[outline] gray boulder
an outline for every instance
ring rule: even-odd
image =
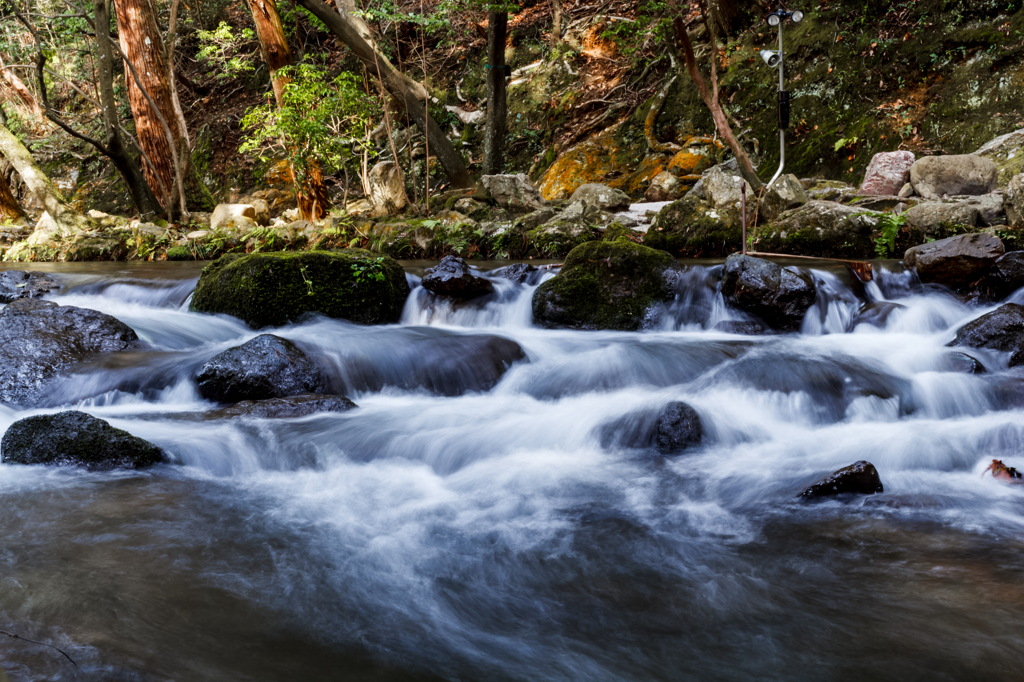
[[[864,461],[858,461],[852,465],[836,471],[808,487],[800,493],[800,497],[808,500],[845,494],[873,494],[885,492],[877,471],[871,463]]]
[[[58,290],[61,285],[44,273],[15,270],[0,271],[0,303],[7,304],[19,299],[32,298],[39,298],[52,291]]]
[[[759,251],[832,258],[846,258],[857,259],[874,257],[874,246],[870,235],[877,225],[877,218],[865,213],[863,208],[852,207],[828,201],[812,200],[803,206],[785,213],[777,220],[757,229],[755,236],[755,245]]]
[[[714,167],[703,174],[702,178],[704,194],[714,209],[739,208],[741,196],[741,187],[744,183],[743,179],[737,172],[733,173],[719,165]],[[747,206],[749,212],[756,204],[757,198],[750,186],[745,184]]]
[[[473,275],[464,260],[456,256],[446,256],[438,265],[427,271],[422,280],[422,286],[433,293],[458,298],[467,299],[489,294],[494,292],[493,284],[489,280]]]
[[[516,229],[527,230],[531,230],[554,219],[559,212],[549,206],[547,206],[522,216],[515,221],[514,226]]]
[[[984,233],[960,235],[912,247],[905,252],[903,262],[906,267],[916,269],[918,275],[922,281],[939,283],[956,288],[981,280],[984,276],[1004,253],[1004,246],[997,237]]]
[[[804,316],[816,299],[816,289],[812,277],[806,271],[782,267],[769,261],[748,256],[734,255],[726,259],[721,286],[721,291],[727,302],[737,308],[757,316],[774,329],[785,331],[799,330]]]
[[[997,188],[998,169],[992,160],[973,154],[964,155],[938,156],[925,157],[917,160],[912,166],[910,179],[916,193],[928,199],[933,199],[948,195],[978,195],[990,193]]]
[[[0,313],[0,402],[20,406],[32,406],[41,401],[51,380],[94,354],[125,350],[138,345],[138,337],[132,329],[115,318],[96,311],[69,306],[59,306],[53,302],[36,299],[21,299],[8,304]]]
[[[1007,224],[1007,217],[1003,195],[996,193],[969,197],[962,199],[959,203],[976,209],[978,214],[978,224],[985,226],[1001,226]]]
[[[41,464],[55,466],[83,466],[93,469],[140,468],[155,464],[165,459],[161,450],[154,445],[125,431],[113,427],[105,421],[79,411],[67,411],[54,414],[33,416],[18,421],[11,425],[0,442],[0,450],[4,464]]]
[[[513,213],[528,213],[544,207],[547,203],[524,173],[512,175],[486,175],[481,178],[481,182],[497,204]]]
[[[809,202],[809,196],[796,176],[792,174],[787,174],[779,177],[773,185],[765,190],[759,203],[759,219],[763,221],[772,221],[782,215],[785,211],[797,208]],[[748,216],[752,211],[752,207],[748,205]]]
[[[1006,186],[1013,177],[1024,172],[1024,129],[1020,129],[990,140],[974,153],[994,162],[998,169],[998,186]]]
[[[1004,201],[1007,217],[1007,224],[1013,228],[1020,228],[1024,227],[1024,173],[1015,176],[1010,180],[1005,193]]]
[[[1024,306],[1008,303],[964,325],[957,330],[955,338],[947,346],[966,346],[976,348],[985,348],[1010,353],[1009,367],[1024,364]]]
[[[631,203],[629,196],[623,191],[611,188],[605,185],[596,183],[587,183],[577,188],[570,199],[570,204],[581,201],[591,206],[597,206],[600,210],[613,212],[628,209]]]
[[[971,226],[977,226],[979,222],[979,212],[977,206],[961,203],[925,202],[912,207],[905,212],[908,225],[926,235],[934,234],[942,223]]]
[[[673,201],[679,199],[682,194],[685,187],[681,181],[668,171],[663,171],[652,179],[645,193],[644,199],[648,202],[654,202]]]
[[[273,335],[263,334],[241,345],[227,350],[211,358],[201,369],[197,377],[197,386],[200,394],[207,400],[224,403],[282,398],[303,394],[326,392],[327,380],[324,374],[308,356],[292,342]]]
[[[859,190],[860,194],[889,196],[898,194],[903,187],[910,179],[910,170],[915,161],[914,153],[907,151],[896,151],[876,153],[869,164]]]

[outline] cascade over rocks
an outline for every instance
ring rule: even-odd
[[[299,252],[256,253],[245,256],[230,255],[222,257],[204,268],[190,305],[192,311],[233,315],[256,329],[268,326],[280,326],[296,320],[306,313],[317,313],[362,324],[386,324],[398,321],[410,290],[403,269],[394,259],[358,249],[346,249],[335,252],[317,251]]]
[[[863,304],[858,310],[856,315],[851,321],[848,327],[848,331],[853,331],[859,324],[866,324],[877,327],[884,327],[887,323],[890,316],[896,311],[906,309],[906,306],[898,303],[887,301],[876,301]]]
[[[859,194],[890,196],[897,195],[910,180],[910,171],[915,161],[915,155],[909,151],[896,151],[894,152],[881,152],[874,155],[867,168],[859,190]]]
[[[497,269],[492,272],[493,275],[501,277],[518,284],[535,284],[540,272],[538,268],[527,263],[517,263]]]
[[[578,246],[569,253],[559,274],[541,284],[533,296],[533,313],[536,322],[543,326],[582,329],[610,329],[628,331],[640,329],[656,304],[670,300],[674,297],[672,285],[681,270],[669,253],[622,241],[595,241]]]
[[[538,191],[530,182],[524,173],[512,175],[486,175],[481,178],[481,182],[497,204],[513,213],[528,213],[544,207],[547,203]]]
[[[656,450],[665,455],[680,453],[688,448],[700,445],[704,440],[705,434],[700,415],[686,402],[674,401],[665,405],[660,409],[647,409],[634,411],[598,427],[597,434],[603,448],[616,447]]]
[[[422,286],[433,293],[458,298],[472,298],[489,294],[494,292],[493,284],[487,279],[473,275],[464,260],[456,256],[445,256],[440,264],[429,270],[422,279]]]
[[[704,434],[703,424],[699,415],[691,406],[684,402],[676,401],[665,406],[658,415],[656,430],[656,443],[659,450],[665,453],[672,453],[684,450],[688,447],[700,444]]]
[[[571,196],[570,203],[583,202],[590,206],[595,206],[604,211],[614,212],[628,209],[631,203],[630,196],[621,190],[612,188],[602,184],[594,183],[587,183],[577,188]]]
[[[44,395],[48,382],[94,354],[119,351],[135,347],[138,343],[138,337],[132,329],[115,318],[96,311],[69,306],[60,306],[53,302],[36,299],[19,299],[7,305],[0,313],[0,402],[14,405],[27,406],[38,404]]]
[[[947,346],[966,346],[976,348],[984,348],[1011,353],[1009,367],[1024,364],[1024,306],[1012,303],[1008,303],[966,324],[958,329],[954,339]]]
[[[324,393],[327,389],[327,379],[317,365],[300,349],[292,342],[273,335],[266,334],[255,337],[243,345],[231,348],[215,356],[204,364],[196,378],[199,393],[207,400],[224,403],[282,398],[311,393]]]
[[[881,482],[877,471],[871,463],[861,460],[847,467],[836,471],[806,488],[799,496],[805,499],[816,499],[843,494],[862,494],[867,495],[884,492],[884,488]]]
[[[61,285],[44,273],[13,270],[0,271],[0,303],[7,304],[19,299],[32,298],[39,298],[52,291],[58,290]]]
[[[91,469],[142,468],[165,460],[163,452],[156,446],[123,430],[113,427],[105,421],[79,411],[66,411],[55,414],[33,416],[17,421],[9,427],[0,442],[0,452],[4,464],[41,464],[55,466],[84,466]]]
[[[903,261],[906,267],[916,269],[918,275],[923,282],[935,282],[955,288],[964,286],[982,278],[1004,253],[1003,244],[996,236],[984,233],[960,235],[912,247],[906,251]]]
[[[910,181],[916,193],[927,199],[936,199],[946,195],[978,195],[990,193],[997,188],[998,170],[996,164],[990,159],[973,154],[938,156],[924,157],[916,161],[911,168]]]
[[[782,267],[769,261],[748,256],[733,255],[726,260],[721,287],[721,291],[727,302],[743,311],[756,315],[773,328],[784,331],[799,331],[804,315],[816,299],[816,289],[811,275],[805,271]]]
[[[243,417],[280,419],[302,417],[320,413],[341,413],[357,408],[357,405],[346,397],[320,394],[302,394],[294,396],[261,400],[247,400],[209,413],[210,418],[220,418]]]

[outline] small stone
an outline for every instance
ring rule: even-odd
[[[211,232],[207,230],[198,230],[189,233],[186,235],[187,239],[194,240],[203,240],[209,236]]]
[[[805,499],[815,499],[843,494],[863,494],[867,495],[885,492],[877,471],[873,465],[866,461],[858,461],[852,465],[836,471],[808,487],[799,496]]]
[[[422,280],[422,286],[429,291],[436,294],[467,299],[489,294],[494,292],[493,284],[484,278],[473,275],[464,260],[455,256],[446,256],[439,265],[427,271]]]
[[[915,194],[913,185],[909,181],[902,186],[897,195],[901,198],[909,198],[914,196]]]

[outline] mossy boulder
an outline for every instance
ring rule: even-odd
[[[593,226],[581,221],[563,220],[557,219],[527,232],[528,255],[550,258],[563,258],[581,244],[601,238],[601,233]]]
[[[166,253],[166,259],[169,261],[187,261],[196,260],[191,250],[185,246],[175,246],[168,249]]]
[[[77,465],[95,469],[139,468],[155,464],[165,459],[162,451],[154,445],[125,431],[113,427],[105,421],[79,411],[68,411],[55,414],[33,416],[14,422],[4,435],[0,447],[4,464],[41,464],[55,466]]]
[[[358,249],[346,249],[335,252],[320,251],[261,253],[244,256],[230,255],[224,256],[204,268],[190,306],[193,312],[222,313],[237,317],[254,328],[283,325],[295,321],[308,312],[364,324],[382,324],[398,322],[410,289],[401,266],[392,257],[380,256]]]
[[[533,311],[536,322],[542,326],[582,329],[638,330],[649,320],[657,305],[674,298],[673,283],[680,270],[671,254],[621,240],[590,242],[577,247],[570,252],[559,274],[539,286],[533,298]]]
[[[739,216],[733,211],[726,209],[711,209],[696,196],[689,196],[662,208],[643,240],[645,246],[663,250],[679,257],[722,257],[740,250],[742,246],[742,233]]]
[[[861,209],[827,201],[810,201],[802,207],[786,212],[776,221],[757,230],[753,243],[757,250],[763,252],[834,258],[865,259],[875,258],[872,234],[879,218]]]

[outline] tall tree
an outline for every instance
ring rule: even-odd
[[[489,11],[488,24],[488,59],[487,68],[488,76],[487,85],[488,107],[484,149],[484,173],[490,175],[499,174],[503,171],[507,112],[506,96],[505,57],[505,47],[507,31],[507,11]]]
[[[262,54],[269,71],[273,90],[278,107],[283,106],[283,94],[289,79],[281,74],[281,69],[293,65],[293,58],[274,0],[246,0],[253,16]],[[314,164],[307,174],[304,182],[298,189],[298,206],[303,218],[313,220],[319,219],[325,216],[330,205],[330,200],[320,167]],[[298,183],[298,177],[293,167],[292,174]]]
[[[146,178],[165,207],[174,205],[175,197],[169,188],[178,187],[187,203],[183,210],[211,211],[216,203],[202,181],[192,160],[188,134],[169,76],[168,61],[153,5],[149,0],[116,0],[116,13],[121,53],[131,76],[126,77],[129,101],[141,147],[152,164],[147,164],[145,170]]]
[[[353,51],[370,73],[378,77],[389,93],[405,107],[408,114],[426,134],[430,146],[453,185],[458,188],[471,187],[473,183],[462,159],[444,133],[428,113],[406,83],[407,79],[390,65],[362,36],[354,25],[343,15],[333,10],[321,0],[296,0],[296,4],[305,8],[321,21],[345,44]]]

